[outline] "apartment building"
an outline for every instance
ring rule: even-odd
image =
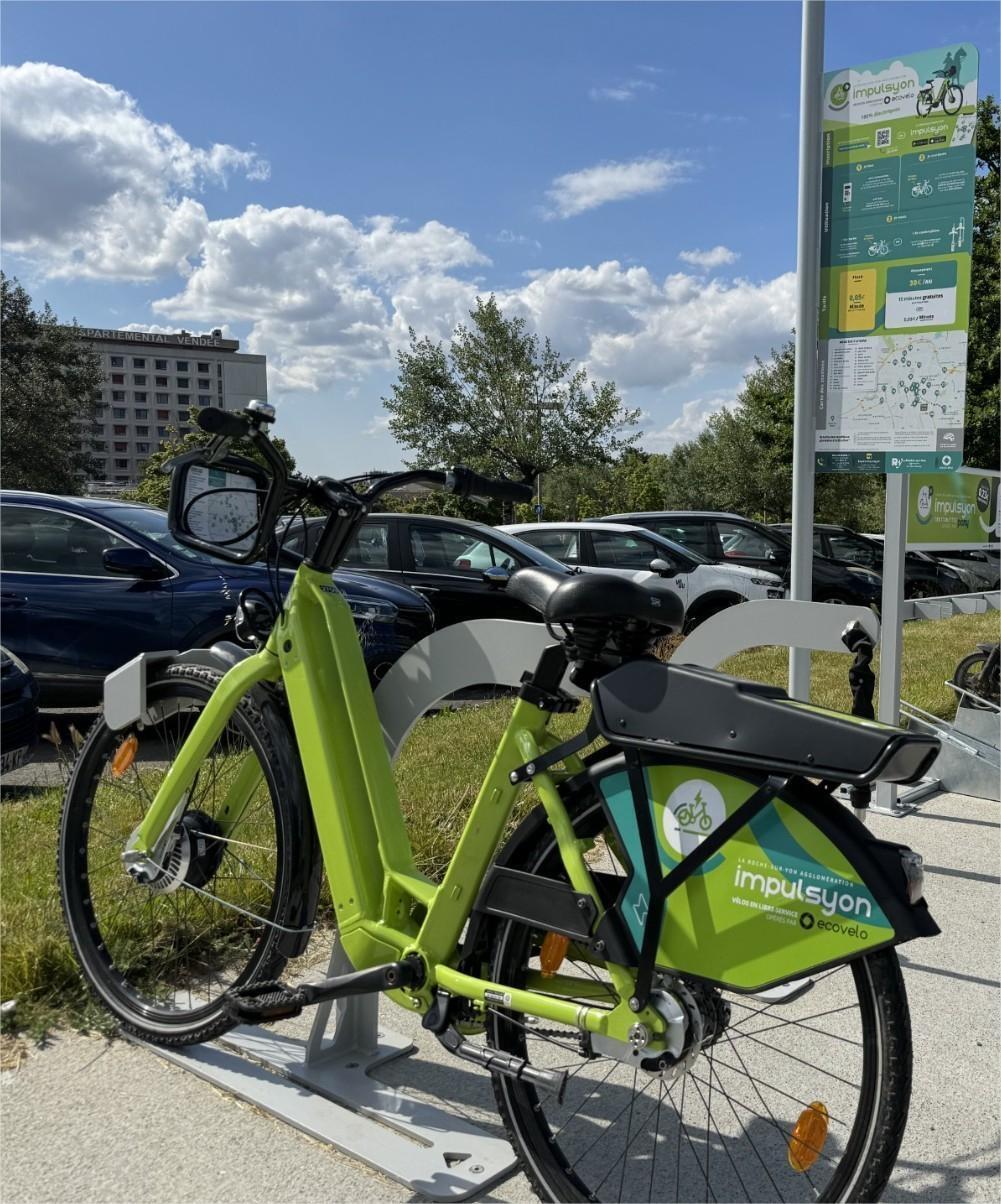
[[[168,429],[173,428],[183,434],[192,429],[190,411],[209,406],[242,410],[251,399],[267,400],[266,356],[239,353],[239,340],[225,339],[218,329],[207,335],[193,335],[183,331],[173,334],[157,334],[133,331],[75,328],[75,335],[90,344],[100,358],[104,372],[104,382],[98,398],[101,404],[93,428],[82,432],[83,443],[97,465],[95,481],[122,488],[137,483],[146,460],[168,436]]]

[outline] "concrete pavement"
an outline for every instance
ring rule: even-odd
[[[63,1035],[0,1078],[3,1129],[0,1162],[5,1204],[230,1201],[266,1204],[307,1199],[404,1201],[414,1198],[402,1187],[127,1042]],[[871,825],[878,835],[912,845],[926,860],[926,898],[944,933],[938,938],[903,946],[901,956],[911,1008],[915,1053],[914,1085],[909,1125],[885,1201],[996,1201],[999,1197],[999,921],[999,842],[1001,814],[998,804],[947,794],[925,802],[918,813],[899,821],[873,815]],[[436,1098],[455,1100],[464,1115],[492,1127],[497,1124],[487,1077],[448,1058],[409,1015],[387,1005],[382,1014],[387,1026],[415,1036],[421,1053],[385,1068],[380,1077]],[[533,1198],[525,1177],[516,1175],[484,1198],[506,1202]]]

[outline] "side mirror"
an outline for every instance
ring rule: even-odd
[[[136,547],[117,547],[106,549],[103,553],[103,563],[106,570],[111,573],[148,580],[158,580],[169,576],[171,571],[144,549]]]
[[[278,519],[284,490],[282,485],[257,463],[238,456],[228,455],[210,464],[204,461],[208,450],[200,448],[179,456],[170,462],[171,482],[168,517],[171,533],[183,544],[236,563],[247,563],[259,557],[271,539]]]
[[[492,566],[482,571],[482,579],[490,588],[499,589],[505,587],[510,579],[511,573],[508,568],[500,566]]]
[[[675,575],[678,570],[673,563],[662,557],[654,558],[650,563],[650,569],[664,578]]]

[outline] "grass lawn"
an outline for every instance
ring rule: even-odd
[[[55,877],[56,843],[62,788],[50,788],[5,799],[0,810],[0,871],[3,875],[0,908],[3,954],[0,964],[0,1000],[18,999],[15,1025],[36,1034],[59,1022],[83,1027],[108,1027],[106,1015],[88,1002],[64,933]],[[420,868],[434,876],[440,875],[511,710],[510,702],[502,702],[444,712],[418,723],[401,758],[397,775],[401,800]],[[904,633],[903,698],[943,718],[953,714],[954,698],[944,684],[958,660],[979,642],[998,639],[997,613],[905,624]],[[851,708],[847,676],[849,657],[837,654],[815,655],[813,702],[839,710]],[[735,675],[785,685],[787,654],[781,649],[757,649],[737,656],[722,667]],[[555,718],[555,729],[568,735],[580,728],[580,714]]]

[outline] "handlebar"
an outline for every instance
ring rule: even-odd
[[[359,497],[369,504],[383,494],[403,487],[422,484],[444,489],[462,498],[476,496],[516,502],[530,501],[534,491],[530,484],[502,478],[490,478],[460,464],[448,471],[424,469],[409,470],[374,478],[369,488]],[[225,440],[251,438],[260,448],[273,467],[278,457],[261,428],[262,422],[270,420],[247,413],[208,408],[197,413],[196,421],[199,427],[219,441],[216,451],[222,453]],[[354,493],[352,483],[320,477],[315,483],[326,499],[331,500],[342,492]],[[310,481],[291,477],[288,484],[298,491],[308,492]]]

